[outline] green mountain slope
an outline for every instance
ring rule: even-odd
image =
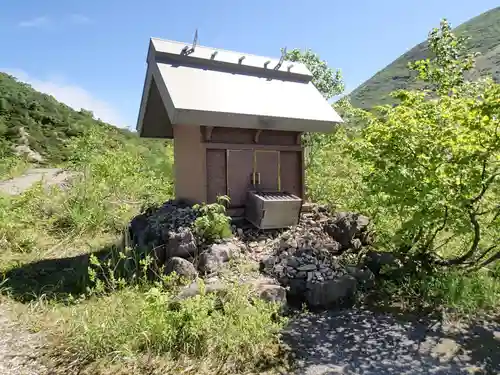
[[[387,94],[398,89],[408,89],[416,86],[407,67],[408,62],[427,58],[429,53],[427,42],[422,42],[407,52],[355,89],[349,96],[354,106],[367,109],[377,105],[390,103],[392,99]],[[477,60],[476,68],[472,74],[473,78],[486,75],[492,75],[496,81],[500,81],[500,6],[471,19],[457,27],[454,31],[457,35],[465,35],[470,37],[468,50],[481,53]]]
[[[155,154],[160,155],[165,153],[165,141],[141,139],[134,133],[125,129],[120,129],[93,118],[92,113],[85,110],[77,111],[64,104],[59,102],[51,96],[36,91],[29,85],[20,82],[10,75],[0,72],[0,164],[7,159],[28,158],[30,162],[47,166],[65,165],[75,154],[75,144],[85,144],[86,138],[90,132],[98,133],[102,141],[98,143],[94,142],[91,152],[97,154],[106,150],[118,147],[126,147],[142,153]],[[5,174],[5,168],[0,168],[0,174]]]

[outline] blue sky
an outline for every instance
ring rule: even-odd
[[[348,1],[244,0],[85,0],[1,0],[0,25],[0,71],[6,71],[76,108],[83,107],[94,111],[97,116],[119,126],[135,127],[144,77],[148,40],[151,36],[188,42],[192,41],[195,28],[199,29],[199,43],[208,46],[279,58],[280,47],[297,48],[311,48],[333,67],[342,69],[347,90],[351,90],[410,48],[425,39],[428,31],[439,24],[440,18],[445,17],[455,26],[481,13],[498,5],[498,0],[408,0],[354,0]]]

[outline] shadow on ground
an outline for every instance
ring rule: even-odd
[[[284,335],[284,341],[296,355],[298,366],[295,374],[313,375],[328,374],[352,374],[375,375],[396,374],[419,375],[427,374],[444,375],[476,374],[491,375],[500,373],[500,321],[476,322],[472,325],[456,326],[446,325],[434,318],[404,318],[388,313],[377,312],[361,309],[350,309],[333,312],[325,312],[318,314],[300,314],[292,320]]]
[[[15,267],[4,273],[4,281],[1,286],[14,299],[21,302],[28,302],[43,296],[53,299],[63,299],[67,298],[69,294],[77,295],[84,292],[88,281],[88,274],[89,258],[90,254],[96,255],[101,261],[106,259],[113,254],[115,247],[111,245],[92,253],[86,253],[78,255],[72,257],[45,259]]]

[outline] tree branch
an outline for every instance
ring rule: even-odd
[[[458,265],[463,263],[467,260],[472,257],[477,250],[481,237],[480,225],[477,219],[476,214],[472,211],[471,207],[469,213],[471,223],[473,227],[474,232],[474,236],[473,241],[470,248],[467,253],[459,257],[453,259],[442,261],[438,261],[437,264],[445,266],[449,266]]]
[[[471,199],[470,204],[472,205],[476,203],[483,198],[488,189],[493,182],[495,178],[499,176],[498,170],[494,170],[496,171],[482,184],[482,188],[479,194],[475,197]],[[482,179],[484,179],[485,174],[486,162],[487,161],[484,161],[483,166]]]
[[[425,244],[423,248],[427,251],[434,241],[439,232],[441,232],[446,226],[448,218],[448,208],[449,207],[445,206],[445,211],[443,217],[443,221],[440,227],[436,228],[436,229],[433,234]]]
[[[497,248],[498,245],[492,245],[483,252],[474,262],[476,265],[484,258],[485,258],[488,253],[496,248]],[[483,266],[477,266],[478,269],[482,267]],[[470,264],[472,265],[473,263],[471,262]]]
[[[500,260],[500,251],[498,252],[490,258],[481,264],[479,268],[481,268],[485,267],[493,262],[497,260]]]

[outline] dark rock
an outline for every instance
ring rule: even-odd
[[[380,272],[382,267],[387,266],[399,268],[400,264],[399,265],[398,260],[391,252],[386,252],[368,251],[365,257],[364,265],[377,276]]]
[[[369,218],[365,217],[365,216],[350,212],[342,212],[337,214],[335,218],[329,221],[325,226],[325,231],[345,249],[350,247],[352,241],[355,236],[365,230],[369,223]]]
[[[196,242],[191,232],[185,228],[189,227],[198,215],[192,207],[190,202],[183,200],[170,200],[159,206],[150,206],[141,213],[132,219],[128,227],[130,247],[139,249],[141,255],[147,254],[153,252],[157,262],[156,266],[162,266],[166,260],[172,257],[188,257],[196,255]]]
[[[307,272],[303,271],[299,271],[295,276],[295,278],[300,279],[305,279],[307,276]]]
[[[360,239],[356,238],[355,238],[351,240],[351,248],[355,250],[361,250],[362,246],[362,243]]]
[[[300,271],[304,271],[306,272],[308,271],[312,271],[317,269],[317,266],[314,264],[308,264],[301,266],[297,268],[299,272]]]
[[[174,272],[179,276],[187,279],[192,280],[197,277],[197,272],[193,264],[187,260],[183,258],[177,257],[173,257],[168,259],[165,265],[165,274],[168,275]]]
[[[303,299],[304,298],[304,294],[306,291],[306,282],[305,278],[301,279],[295,278],[297,279],[290,279],[288,285],[289,285],[289,289],[288,294],[289,294],[291,298],[299,299]]]
[[[166,247],[165,246],[166,259],[173,257],[181,257],[186,258],[191,257],[196,255],[197,251],[197,247],[194,235],[189,229],[183,229],[178,232],[169,232]]]
[[[361,268],[353,266],[347,266],[346,271],[355,278],[356,278],[361,285],[366,288],[372,288],[374,285],[375,280],[375,276],[374,274],[370,269],[366,268]]]
[[[310,248],[301,248],[295,252],[295,255],[297,258],[304,257],[314,256],[314,249]]]
[[[235,250],[236,250],[234,245],[229,243],[224,243],[220,244],[214,244],[208,249],[201,254],[198,261],[198,268],[201,272],[206,274],[213,273],[219,270],[223,264],[231,259]]]
[[[131,220],[128,230],[129,230],[129,236],[133,244],[137,246],[141,247],[146,245],[146,238],[145,236],[148,224],[147,216],[143,214],[139,214]]]
[[[278,277],[278,281],[280,285],[285,286],[285,287],[289,285],[290,278],[287,276],[283,276],[279,278]]]
[[[340,277],[332,280],[315,283],[308,283],[306,292],[305,293],[305,299],[310,306],[314,308],[324,308],[326,309],[343,303],[348,301],[352,301],[357,291],[357,281],[352,275],[344,275]]]
[[[299,266],[299,262],[296,257],[292,256],[291,256],[286,259],[286,265],[293,268],[297,268]]]

